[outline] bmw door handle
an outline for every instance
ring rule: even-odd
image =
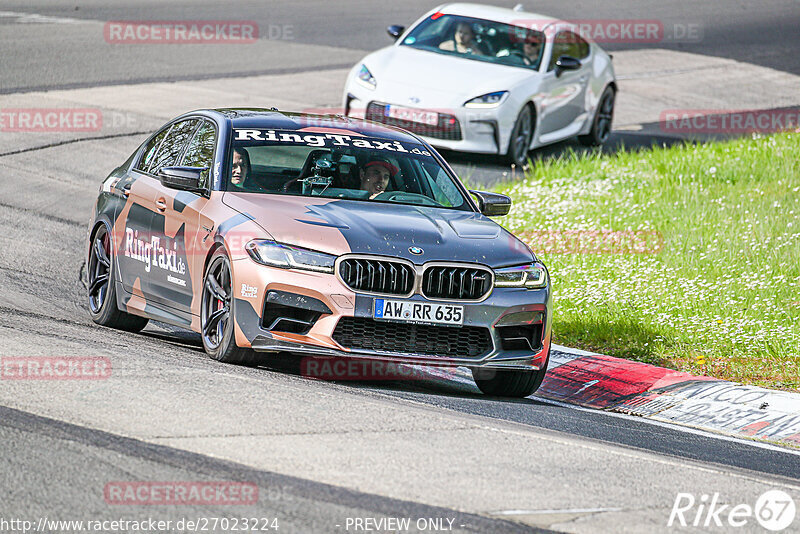
[[[167,205],[165,199],[161,198],[156,201],[155,204],[158,211],[163,212],[167,209]]]
[[[131,192],[130,189],[131,189],[131,185],[130,183],[126,183],[123,187],[123,195],[128,198]]]

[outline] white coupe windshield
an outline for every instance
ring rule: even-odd
[[[332,133],[329,128],[323,131],[295,130],[235,129],[229,157],[227,191],[324,197],[363,201],[388,202],[464,210],[472,210],[461,189],[424,145],[402,141],[350,135]]]
[[[469,59],[538,70],[542,60],[545,41],[545,36],[542,31],[485,20],[437,13],[418,24],[404,39],[401,45],[443,54],[454,55]]]

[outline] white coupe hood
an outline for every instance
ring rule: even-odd
[[[491,92],[511,89],[520,82],[531,77],[534,72],[526,69],[461,58],[456,56],[415,49],[407,46],[394,46],[379,51],[365,58],[364,63],[378,81],[374,99],[391,103],[416,107],[457,107],[472,98]],[[415,97],[419,102],[408,100]]]

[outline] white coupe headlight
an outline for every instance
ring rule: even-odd
[[[546,269],[540,265],[533,264],[499,269],[495,269],[495,287],[524,287],[530,289],[541,288],[546,286],[548,282],[548,277]]]
[[[472,99],[466,102],[463,106],[470,108],[493,108],[498,106],[503,103],[508,96],[508,91],[500,91],[486,94]]]
[[[336,256],[324,253],[283,244],[268,240],[253,240],[246,245],[246,249],[252,259],[258,263],[274,267],[290,269],[297,269],[328,273],[333,273]]]
[[[375,89],[377,85],[377,81],[365,65],[362,64],[359,72],[356,78],[356,81],[365,87],[371,90]]]

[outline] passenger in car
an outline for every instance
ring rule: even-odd
[[[250,157],[246,149],[239,147],[233,148],[233,154],[231,176],[231,184],[237,187],[241,188],[245,187],[245,181],[250,173],[251,169]]]
[[[543,48],[543,44],[540,38],[536,36],[530,36],[523,42],[523,51],[525,58],[526,65],[538,65],[540,61],[540,56]]]
[[[453,39],[443,41],[439,46],[440,50],[453,51],[465,54],[486,55],[479,47],[479,45],[475,40],[475,34],[470,24],[466,22],[461,22],[457,24]]]
[[[368,191],[370,200],[379,194],[386,191],[390,178],[394,177],[399,170],[397,167],[384,158],[373,158],[364,164],[360,171],[360,189]]]

